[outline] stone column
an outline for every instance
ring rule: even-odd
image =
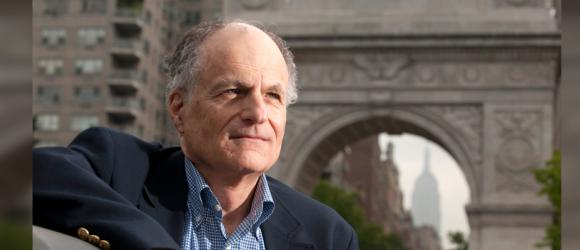
[[[486,140],[482,165],[483,173],[482,177],[483,189],[481,200],[467,207],[467,212],[471,229],[470,238],[470,250],[484,250],[501,249],[520,250],[537,249],[535,245],[542,240],[546,227],[551,223],[551,208],[546,198],[538,195],[539,185],[535,180],[532,171],[535,168],[544,166],[545,162],[551,156],[553,131],[552,126],[552,107],[551,103],[525,102],[512,102],[508,103],[487,103],[484,108],[484,132]]]

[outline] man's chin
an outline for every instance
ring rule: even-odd
[[[261,173],[265,172],[273,165],[269,163],[268,159],[265,159],[262,154],[258,154],[254,152],[250,152],[239,155],[239,157],[235,159],[236,165],[241,173],[246,174],[257,173]]]

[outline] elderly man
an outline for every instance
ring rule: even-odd
[[[180,148],[165,148],[158,144],[147,143],[128,135],[102,128],[93,128],[83,132],[66,148],[37,149],[34,153],[34,201],[33,224],[80,237],[102,248],[125,249],[358,249],[356,235],[350,226],[333,210],[293,190],[276,180],[264,174],[278,159],[284,134],[287,106],[296,100],[295,71],[292,55],[281,39],[272,33],[242,22],[216,22],[197,26],[187,33],[168,59],[170,78],[168,109],[179,136]]]

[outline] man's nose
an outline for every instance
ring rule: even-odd
[[[267,116],[267,111],[265,102],[261,93],[252,93],[247,95],[244,104],[243,110],[241,113],[241,117],[245,122],[252,123],[262,123],[266,121],[268,117]]]

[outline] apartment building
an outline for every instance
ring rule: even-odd
[[[36,146],[66,145],[81,131],[92,126],[105,126],[129,133],[146,140],[161,141],[170,144],[176,144],[174,131],[166,113],[165,88],[167,81],[164,73],[163,58],[185,29],[199,22],[201,18],[201,1],[165,0],[33,0],[33,133]]]

